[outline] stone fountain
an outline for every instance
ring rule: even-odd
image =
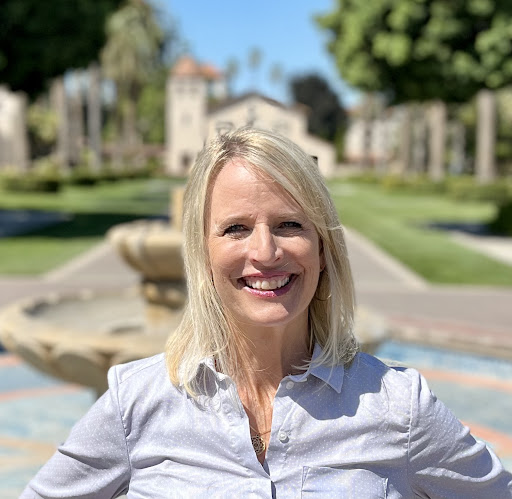
[[[99,396],[107,387],[107,371],[113,365],[150,356],[162,352],[169,334],[179,323],[186,298],[186,288],[181,251],[182,245],[182,236],[180,224],[183,189],[175,189],[172,199],[173,225],[163,221],[142,220],[115,226],[107,233],[107,238],[126,262],[141,275],[139,287],[112,291],[85,290],[73,293],[51,294],[38,298],[22,300],[7,307],[0,312],[0,340],[6,348],[43,372],[65,380],[94,388]]]
[[[20,301],[0,311],[0,340],[5,347],[41,371],[64,380],[92,387],[99,395],[107,389],[107,370],[114,365],[150,356],[162,352],[169,333],[178,325],[186,299],[186,285],[181,250],[182,246],[181,219],[183,189],[175,189],[172,199],[173,225],[163,221],[137,221],[116,226],[108,232],[107,238],[126,262],[141,275],[139,289],[126,289],[107,292],[86,290],[76,293],[51,294],[43,297]],[[387,328],[381,319],[365,309],[359,309],[357,313],[356,328],[362,350],[372,353],[387,335]]]

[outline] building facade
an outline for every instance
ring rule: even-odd
[[[329,143],[307,133],[307,107],[299,105],[288,106],[256,93],[249,93],[236,98],[228,98],[226,81],[223,75],[213,67],[200,65],[190,57],[184,57],[178,61],[172,70],[167,85],[166,136],[166,170],[171,175],[184,175],[192,165],[197,154],[208,140],[217,135],[247,125],[278,132],[288,137],[300,146],[309,154],[316,157],[320,169],[325,176],[332,176],[336,169],[336,161],[335,148]]]

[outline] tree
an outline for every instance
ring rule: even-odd
[[[50,79],[63,74],[67,69],[85,67],[96,58],[105,40],[105,19],[121,4],[122,0],[73,0],[52,0],[51,4],[37,0],[2,0],[0,10],[0,82],[8,84],[11,89],[24,91],[32,97],[36,96],[43,90]]]
[[[138,124],[144,143],[162,144],[165,140],[165,134],[164,113],[162,111],[166,105],[166,97],[165,86],[168,73],[167,68],[163,68],[152,77],[151,81],[144,86],[137,104]]]
[[[126,4],[112,15],[107,22],[107,42],[101,53],[101,60],[105,76],[115,83],[120,110],[124,141],[125,146],[132,147],[138,143],[138,135],[136,123],[136,107],[143,87],[151,78],[160,67],[165,43],[165,34],[156,20],[155,14],[151,6],[145,0],[129,0]]]
[[[269,74],[269,78],[272,83],[277,85],[281,83],[283,79],[283,71],[282,67],[279,63],[275,63],[270,67]]]
[[[465,102],[482,89],[495,89],[503,86],[512,79],[512,60],[509,56],[512,43],[512,3],[505,0],[388,0],[362,3],[357,0],[338,0],[337,6],[331,13],[318,18],[318,23],[333,35],[327,47],[335,57],[341,76],[350,84],[364,91],[377,91],[385,93],[391,102],[438,100],[450,102]]]
[[[229,91],[230,93],[232,92],[233,82],[238,75],[239,71],[239,65],[238,60],[234,58],[230,58],[227,63],[226,66],[225,74]]]
[[[345,113],[341,106],[337,95],[323,78],[315,74],[294,77],[291,81],[290,86],[293,100],[298,103],[304,104],[310,108],[310,112],[308,118],[308,131],[313,134],[330,141],[334,140],[339,129],[345,125]]]
[[[256,47],[250,49],[248,56],[248,65],[253,75],[253,79],[252,83],[255,89],[257,87],[257,78],[259,69],[261,65],[262,59],[262,53],[260,49]]]

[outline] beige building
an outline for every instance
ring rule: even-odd
[[[247,125],[275,131],[288,137],[299,145],[308,153],[318,158],[319,168],[325,176],[333,176],[336,167],[335,150],[331,144],[307,133],[307,108],[301,105],[287,106],[256,93],[251,93],[235,98],[228,98],[225,77],[213,67],[200,65],[190,57],[183,57],[172,69],[167,85],[166,138],[167,155],[166,160],[166,169],[170,174],[179,175],[185,174],[193,163],[197,154],[208,139],[218,134]]]

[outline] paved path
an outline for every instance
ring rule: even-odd
[[[512,359],[512,288],[498,287],[431,285],[376,247],[361,235],[348,230],[347,237],[350,258],[352,263],[358,303],[383,315],[394,330],[397,337],[428,343],[449,346],[474,352],[488,353]],[[508,241],[508,251],[512,253],[512,242]]]

